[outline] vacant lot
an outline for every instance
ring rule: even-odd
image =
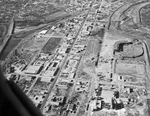
[[[126,74],[130,74],[128,75],[133,74],[144,75],[145,71],[144,73],[144,65],[142,64],[129,63],[125,63],[121,62],[122,63],[117,63],[116,66],[116,73],[119,74],[124,74],[122,75]]]
[[[50,39],[43,48],[44,49],[42,49],[44,53],[49,53],[53,52],[59,43],[61,39],[62,38],[57,38],[54,37],[50,38]]]

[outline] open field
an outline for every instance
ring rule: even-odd
[[[150,15],[150,5],[146,5],[146,6],[142,8],[140,12],[142,24],[147,27],[150,28],[150,19],[149,21]]]
[[[0,45],[2,45],[3,41],[5,36],[8,32],[9,25],[7,24],[0,24]]]
[[[0,26],[0,45],[2,45],[4,38],[4,37],[6,30],[5,32],[5,28],[6,27]]]
[[[1,25],[0,23],[0,38],[4,36],[7,32],[7,27],[8,29],[7,25],[2,25],[4,24]]]
[[[5,60],[7,56],[18,44],[21,40],[22,39],[16,39],[12,38],[8,43],[7,48],[6,46],[6,50],[5,48],[2,54],[2,56],[0,60]]]

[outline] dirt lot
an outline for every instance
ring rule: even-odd
[[[124,63],[120,62],[122,63],[117,63],[116,66],[116,72],[119,74],[135,74],[142,75],[145,73],[144,69],[145,71],[144,65],[140,64],[138,64],[132,63],[134,64],[130,63]]]

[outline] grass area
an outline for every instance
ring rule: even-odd
[[[7,28],[9,28],[5,25],[0,25],[0,38],[4,36],[7,32]]]
[[[25,25],[25,27],[29,25],[30,26],[37,26],[43,23],[42,21],[38,20],[26,20],[22,21],[15,21],[16,26],[24,27]]]
[[[143,25],[149,28],[150,28],[150,19],[149,21],[150,17],[150,5],[147,5],[140,10],[141,21]]]
[[[54,37],[50,38],[50,39],[43,48],[42,51],[45,53],[49,53],[53,52],[59,43],[61,39],[62,38],[55,38]]]
[[[5,37],[8,31],[9,25],[7,24],[0,24],[0,45],[2,45]]]
[[[0,59],[1,60],[5,60],[7,56],[18,44],[22,39],[17,39],[11,38],[7,45],[7,46],[4,50]]]

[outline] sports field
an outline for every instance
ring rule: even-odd
[[[42,51],[45,53],[49,53],[53,52],[59,43],[61,39],[61,38],[52,37],[51,39],[50,37],[50,39],[43,48]]]

